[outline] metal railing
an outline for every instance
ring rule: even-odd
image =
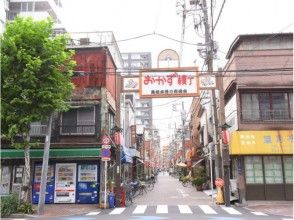
[[[47,129],[47,125],[31,125],[30,128],[30,136],[45,136],[46,134]]]
[[[93,125],[60,125],[60,134],[63,135],[93,135],[95,132],[95,125],[91,124]]]
[[[292,114],[291,116],[288,110],[258,110],[260,109],[245,110],[243,109],[241,113],[241,117],[243,121],[288,121],[293,119]]]

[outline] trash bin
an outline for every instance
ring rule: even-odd
[[[115,194],[112,192],[110,192],[108,196],[109,209],[110,208],[114,208],[115,206]]]

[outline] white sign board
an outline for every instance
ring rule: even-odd
[[[214,76],[201,76],[199,77],[200,85],[200,89],[215,88],[216,88],[216,77]]]
[[[139,77],[124,77],[123,80],[123,91],[139,91]]]
[[[181,69],[175,69],[167,71],[162,70],[158,69],[154,69],[151,71],[145,71],[147,72],[142,71],[140,75],[140,98],[163,98],[180,97],[184,97],[199,96],[199,81],[197,76],[197,72],[183,71],[176,71]]]

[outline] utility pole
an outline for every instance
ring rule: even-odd
[[[183,160],[182,161],[184,162],[186,158],[185,145],[185,112],[184,107],[184,103],[182,100],[182,109],[181,113],[182,125],[183,126],[182,129],[182,143],[183,157],[182,156]]]
[[[180,56],[180,66],[182,66],[182,62],[183,48],[183,44],[185,32],[185,28],[186,14],[187,13],[186,9],[186,5],[185,0],[183,0],[183,4],[181,6],[183,7],[182,11],[183,9],[182,14],[182,29],[181,36],[180,51],[179,58]]]
[[[208,14],[206,0],[202,0],[202,7],[204,16],[205,36],[205,43],[207,50],[206,64],[208,69],[208,72],[211,76],[213,73],[213,39],[211,39],[209,24],[208,19]],[[220,144],[218,140],[218,133],[217,135],[218,129],[218,125],[217,110],[215,93],[215,89],[212,89],[211,94],[212,99],[213,117],[214,121],[213,119],[214,137],[213,135],[214,143],[215,145],[217,150],[216,161],[216,177],[218,177],[222,178],[222,165],[220,148]]]
[[[47,181],[48,165],[49,160],[50,142],[52,126],[53,113],[51,113],[48,122],[47,129],[45,139],[45,144],[44,148],[43,159],[41,175],[41,180],[39,196],[38,207],[38,215],[43,215],[44,213],[45,198],[46,192]]]

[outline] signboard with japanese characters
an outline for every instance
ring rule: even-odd
[[[153,69],[146,71],[142,71],[140,74],[140,98],[165,98],[180,97],[184,97],[199,96],[199,80],[197,76],[197,70],[193,71],[185,71],[181,68],[174,69]]]

